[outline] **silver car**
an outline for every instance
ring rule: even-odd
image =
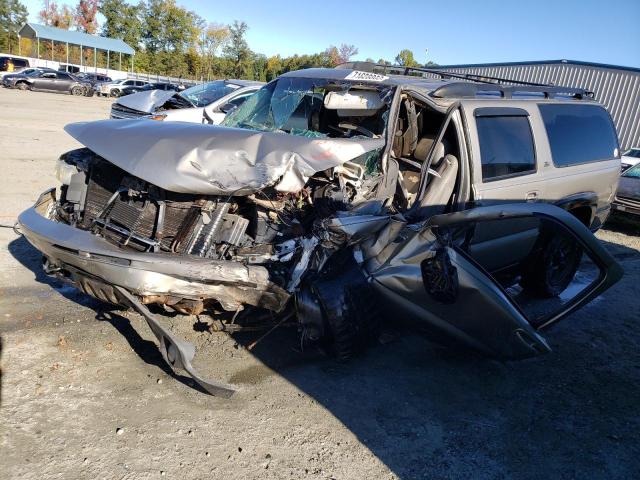
[[[115,97],[119,97],[122,89],[128,86],[143,86],[149,83],[141,80],[131,79],[121,79],[113,82],[103,83],[99,83],[95,84],[94,88],[96,95],[100,96]]]
[[[135,93],[121,98],[114,102],[111,108],[111,119],[149,118],[154,120],[217,124],[221,123],[228,112],[240,106],[253,94],[263,86],[263,82],[240,80],[219,80],[191,87],[181,92],[155,90]]]

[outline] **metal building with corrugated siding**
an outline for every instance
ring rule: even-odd
[[[558,85],[581,88],[594,92],[595,99],[606,107],[614,120],[619,137],[621,149],[625,150],[632,147],[640,147],[640,69],[635,68],[567,60],[551,60],[545,61],[437,66],[438,70],[461,74],[468,74],[537,83]]]

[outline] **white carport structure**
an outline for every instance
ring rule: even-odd
[[[54,53],[54,47],[55,43],[66,45],[66,63],[69,64],[69,46],[80,46],[80,67],[90,66],[88,65],[83,65],[83,49],[92,49],[94,63],[93,67],[97,69],[97,55],[98,51],[107,52],[107,69],[110,69],[111,54],[115,53],[118,54],[118,70],[122,70],[122,54],[129,55],[131,70],[133,73],[133,65],[135,50],[122,40],[113,38],[99,36],[32,23],[27,23],[18,31],[18,38],[28,38],[35,42],[36,46],[36,58],[40,59],[41,45],[41,41],[46,41],[51,42],[50,60],[55,62]],[[44,54],[45,58],[48,56],[46,51]],[[56,61],[62,61],[59,57]],[[22,56],[22,51],[18,53]]]

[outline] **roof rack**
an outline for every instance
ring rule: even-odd
[[[438,98],[447,98],[476,97],[479,95],[498,95],[503,98],[511,98],[515,95],[539,94],[548,99],[555,98],[559,96],[569,97],[580,100],[589,98],[593,98],[593,93],[579,88],[556,86],[541,86],[535,85],[515,86],[511,86],[496,84],[483,84],[463,82],[456,82],[444,85],[431,92],[431,96]]]
[[[335,67],[339,69],[351,69],[377,73],[411,76],[411,72],[418,72],[423,78],[425,73],[435,75],[441,78],[455,78],[468,81],[466,82],[452,83],[441,87],[432,92],[432,96],[441,98],[452,97],[474,97],[478,94],[484,94],[488,95],[494,92],[505,98],[512,98],[514,93],[540,93],[546,98],[553,98],[558,95],[565,96],[570,96],[577,99],[593,98],[593,93],[584,89],[520,81],[511,79],[462,73],[456,73],[430,68],[380,64],[369,62],[346,62]]]

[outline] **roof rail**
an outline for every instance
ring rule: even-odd
[[[369,62],[356,62],[343,63],[335,67],[339,69],[351,69],[384,74],[396,74],[409,76],[413,72],[432,74],[443,78],[455,78],[478,83],[470,83],[462,82],[445,85],[432,92],[433,97],[473,97],[482,92],[495,92],[506,98],[511,98],[514,93],[541,93],[547,98],[552,98],[557,95],[567,95],[577,99],[593,98],[593,93],[584,89],[521,81],[511,79],[462,73],[456,73],[430,68],[380,64]],[[517,86],[525,87],[527,88],[518,88]]]
[[[496,94],[503,98],[513,98],[514,94],[532,94],[537,93],[549,99],[559,96],[566,96],[580,100],[588,98],[593,98],[593,92],[578,88],[558,86],[541,86],[535,85],[515,86],[511,86],[495,84],[483,84],[464,82],[454,82],[442,86],[431,92],[431,96],[438,98],[447,98],[476,97],[483,94],[487,95]]]

